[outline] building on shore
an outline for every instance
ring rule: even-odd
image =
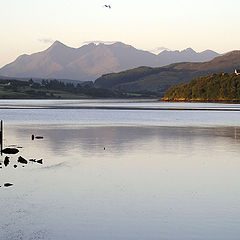
[[[235,69],[235,73],[236,75],[240,75],[240,70],[239,69]]]

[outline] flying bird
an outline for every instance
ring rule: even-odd
[[[104,7],[111,9],[111,6],[109,5],[104,5]]]

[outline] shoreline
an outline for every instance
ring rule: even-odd
[[[233,100],[235,99],[231,100],[196,100],[192,99],[192,100],[174,99],[160,99],[157,101],[162,102],[174,102],[191,103],[216,103],[233,104],[240,104],[240,100]]]
[[[234,108],[213,108],[193,107],[189,108],[185,107],[135,107],[115,106],[26,106],[0,106],[0,110],[33,110],[48,109],[55,110],[59,109],[66,110],[75,110],[79,109],[86,110],[131,110],[152,111],[230,111],[228,112],[236,111],[240,112],[240,108],[238,109]]]

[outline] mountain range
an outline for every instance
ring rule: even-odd
[[[7,77],[28,78],[63,79],[67,79],[85,81],[93,81],[102,75],[108,73],[117,72],[142,66],[155,67],[159,67],[178,62],[203,62],[211,60],[219,55],[218,53],[208,50],[198,53],[192,49],[188,48],[182,51],[171,51],[165,50],[158,54],[154,54],[150,52],[137,49],[129,45],[119,42],[108,44],[101,43],[99,44],[91,43],[78,48],[71,48],[56,40],[47,50],[29,55],[24,54],[20,56],[14,61],[8,64],[0,69],[0,74]]]
[[[177,63],[162,67],[157,68],[145,67],[141,67],[117,73],[113,73],[104,75],[97,79],[94,84],[95,87],[108,88],[106,89],[119,90],[125,92],[140,92],[149,91],[156,92],[163,96],[165,92],[169,87],[178,85],[182,83],[186,83],[195,78],[209,74],[223,72],[229,73],[233,73],[235,69],[240,69],[240,51],[237,50],[215,58],[213,60],[201,63]]]

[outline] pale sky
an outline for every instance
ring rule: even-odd
[[[120,41],[133,46],[139,49],[150,50],[163,46],[173,50],[177,49],[180,50],[190,47],[197,51],[201,51],[209,49],[222,53],[240,48],[240,33],[239,29],[240,17],[240,0],[234,0],[149,0],[145,1],[141,0],[42,0],[0,0],[0,67],[14,60],[20,55],[25,53],[29,54],[43,50],[50,46],[52,41],[58,40],[71,47],[81,47],[85,41]],[[112,9],[103,8],[103,4],[110,4]]]

